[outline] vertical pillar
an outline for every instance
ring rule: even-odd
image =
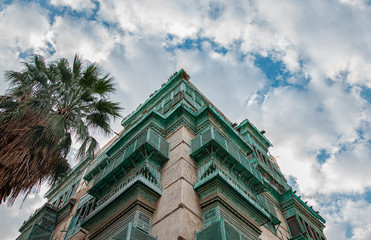
[[[170,240],[181,239],[191,240],[195,239],[195,231],[200,231],[202,228],[202,212],[199,203],[198,194],[194,191],[193,186],[197,179],[197,171],[196,166],[190,156],[190,142],[194,137],[193,133],[183,125],[165,139],[171,144],[170,158],[161,171],[161,184],[163,191],[162,195],[156,204],[156,209],[152,219],[151,236],[158,236],[158,240]]]

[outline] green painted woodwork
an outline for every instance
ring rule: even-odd
[[[125,192],[120,193],[113,198],[103,204],[99,206],[82,221],[81,226],[90,231],[95,228],[102,226],[107,223],[107,220],[112,218],[113,215],[116,218],[121,215],[125,215],[125,212],[138,205],[145,209],[149,209],[152,211],[154,211],[155,204],[160,195],[150,190],[140,182],[136,182],[136,185],[134,185],[129,189]],[[141,199],[147,200],[147,202],[142,202]],[[146,225],[142,225],[144,229]],[[149,222],[147,228],[147,230],[149,226]],[[150,205],[146,204],[150,203]]]
[[[206,228],[215,222],[219,221],[220,219],[219,207],[215,207],[205,212],[203,212],[203,224],[204,228]]]
[[[269,160],[270,158],[267,153],[264,153],[258,150],[257,149],[255,145],[253,145],[254,153],[253,152],[254,157],[251,158],[251,163],[258,169],[261,174],[264,181],[269,188],[267,189],[271,191],[271,193],[279,198],[279,197],[280,196],[275,193],[281,194],[286,191],[290,189],[290,186],[288,185],[286,180],[283,175],[277,167]]]
[[[278,218],[275,206],[262,195],[251,196],[260,193],[266,188],[259,172],[250,164],[248,159],[238,147],[233,142],[229,141],[212,126],[210,126],[205,129],[191,141],[191,155],[196,162],[198,180],[193,187],[196,191],[203,186],[206,188],[216,181],[221,181],[229,190],[234,189],[235,196],[229,199],[233,202],[237,202],[232,198],[242,198],[244,202],[249,204],[250,213],[254,214],[259,218],[264,219],[261,224],[268,222],[274,226],[281,223]],[[208,197],[200,195],[201,191],[198,191],[201,200]],[[250,185],[254,191],[250,192],[248,190]]]
[[[94,209],[95,205],[95,200],[92,196],[88,195],[83,195],[85,196],[81,197],[76,208],[74,215],[71,220],[64,239],[67,240],[69,239],[78,232],[81,228],[81,221]]]
[[[97,208],[104,204],[108,201],[113,201],[113,199],[123,193],[129,189],[134,185],[140,182],[142,184],[146,186],[161,196],[162,191],[159,180],[159,172],[157,172],[158,178],[154,177],[153,172],[157,170],[155,170],[146,162],[143,167],[142,167],[133,174],[132,174],[126,178],[122,179],[119,183],[114,185],[105,192],[105,194],[100,197],[97,203]]]
[[[250,121],[246,119],[237,127],[237,129],[251,145],[254,151],[254,157],[251,161],[256,168],[260,171],[265,184],[267,185],[267,190],[269,191],[278,199],[280,194],[290,189],[290,187],[287,182],[283,175],[277,167],[270,161],[270,157],[268,154],[268,148],[273,145],[269,141]]]
[[[325,221],[321,216],[305,203],[291,190],[290,190],[281,195],[280,202],[282,207],[283,215],[289,227],[291,236],[295,239],[298,235],[302,235],[308,239],[315,238],[314,235],[319,239],[324,240],[323,230]]]
[[[109,156],[106,155],[106,151],[103,151],[103,153],[99,154],[95,160],[89,165],[85,174],[84,177],[85,180],[89,181],[103,169],[109,164]]]
[[[286,220],[288,224],[288,228],[291,236],[290,240],[325,240],[324,234],[317,231],[315,231],[311,226],[309,230],[309,226],[308,223],[302,221],[302,219],[298,216],[293,216]]]
[[[301,210],[303,210],[307,213],[311,215],[314,219],[318,219],[319,220],[324,224],[326,223],[325,219],[324,219],[316,212],[311,208],[300,198],[291,190],[288,191],[281,195],[280,200],[280,201],[282,205],[286,205],[291,208],[294,208],[295,210],[295,205],[297,205],[302,206]]]
[[[96,196],[109,186],[115,185],[128,173],[129,169],[136,167],[142,160],[147,160],[153,163],[152,165],[148,165],[148,170],[152,173],[152,177],[159,183],[159,171],[154,170],[156,165],[159,167],[169,158],[170,144],[163,138],[150,129],[149,129],[140,135],[131,143],[124,147],[120,157],[116,157],[113,161],[109,162],[107,166],[99,172],[93,177],[93,184],[89,192]],[[86,175],[91,175],[94,173],[90,172]],[[149,177],[148,180],[152,180]]]
[[[85,180],[90,180],[94,177],[94,182],[92,187],[92,191],[93,191],[110,178],[120,175],[137,162],[142,160],[144,158],[148,158],[149,154],[152,160],[157,162],[161,165],[169,158],[170,150],[170,144],[162,137],[149,128],[148,130],[141,134],[133,141],[123,146],[120,155],[122,155],[110,161],[108,157],[103,157],[99,158],[94,162],[92,163],[84,177]]]
[[[195,240],[248,240],[248,238],[242,234],[227,222],[222,219],[212,223],[211,225],[199,232],[195,232]]]
[[[43,239],[49,239],[53,232],[55,225],[57,217],[57,208],[47,203],[46,203],[32,215],[30,217],[27,221],[25,221],[19,230],[22,234],[16,240],[21,240],[28,239],[26,240]]]
[[[203,228],[205,229],[212,225],[216,222],[220,222],[218,221],[223,220],[229,223],[232,227],[244,237],[247,237],[247,239],[258,239],[258,237],[261,233],[260,229],[258,229],[249,222],[245,222],[235,218],[233,213],[229,211],[221,205],[219,204],[213,204],[215,205],[210,207],[212,208],[206,208],[209,210],[204,211],[203,214]]]
[[[148,202],[152,204],[152,206],[146,206],[149,208],[153,208],[157,200],[160,196],[162,194],[162,190],[148,180],[145,176],[142,175],[132,176],[128,182],[119,189],[115,189],[102,199],[98,200],[96,207],[82,222],[82,226],[87,229],[91,231],[93,225],[97,225],[97,222],[104,222],[114,214],[116,214],[128,205],[131,201],[138,201],[139,198],[145,199]]]
[[[274,204],[267,199],[263,194],[259,194],[258,196],[257,194],[258,201],[261,206],[269,213],[271,217],[271,221],[273,225],[277,225],[281,223],[281,222],[278,217],[277,214]]]
[[[300,202],[301,205],[305,206],[305,208],[323,223],[326,223],[325,219],[324,219],[316,212],[310,207],[301,199],[294,193],[291,191],[293,190],[289,191],[290,192],[292,192],[293,197],[299,202]]]
[[[132,124],[135,122],[139,115],[151,108],[153,108],[156,103],[158,104],[161,97],[166,96],[170,93],[172,93],[168,90],[175,87],[174,84],[175,81],[180,81],[185,78],[186,79],[190,78],[189,77],[182,68],[180,71],[175,74],[158,90],[148,99],[142,104],[138,106],[138,107],[135,111],[124,118],[122,122],[122,126],[126,129]],[[161,102],[162,107],[163,106],[163,102]]]
[[[239,187],[234,183],[232,179],[228,178],[223,172],[218,169],[214,169],[213,171],[209,171],[204,177],[204,178],[199,180],[195,183],[194,188],[196,191],[202,187],[206,185],[210,185],[211,182],[218,180],[224,184],[225,184],[228,189],[233,191],[236,197],[241,198],[242,198],[244,203],[249,205],[249,206],[256,215],[260,218],[265,219],[265,222],[270,220],[271,218],[269,213],[265,210],[247,194],[244,191],[244,190]]]
[[[245,119],[244,121],[237,126],[237,130],[240,130],[241,134],[245,136],[249,141],[251,143],[255,145],[259,145],[259,147],[264,147],[262,148],[266,150],[265,152],[267,152],[267,150],[269,147],[273,146],[270,142],[248,119]]]
[[[259,188],[263,187],[262,180],[260,175],[258,171],[252,166],[239,148],[232,142],[226,140],[212,125],[209,128],[205,130],[191,141],[191,155],[196,161],[204,155],[208,155],[210,152],[210,147],[213,154],[223,159],[228,165],[233,166],[233,170],[237,172],[242,177],[251,182],[252,186]]]
[[[159,166],[156,166],[156,162],[153,162],[150,158],[146,158],[139,161],[137,161],[134,166],[134,162],[130,167],[125,167],[119,168],[123,171],[121,175],[117,175],[115,176],[113,172],[117,171],[117,168],[111,171],[112,174],[104,175],[101,178],[99,174],[95,177],[100,181],[92,183],[94,184],[89,190],[90,194],[99,198],[103,200],[111,196],[113,192],[117,192],[123,188],[127,188],[134,179],[138,178],[138,181],[141,181],[154,189],[158,192],[161,192],[160,179],[160,170]],[[109,168],[106,172],[110,170]]]
[[[162,129],[168,134],[170,133],[168,130],[170,125],[180,119],[175,119],[178,112],[179,108],[183,108],[191,114],[184,124],[192,130],[195,134],[206,125],[211,124],[210,119],[211,117],[216,125],[218,123],[225,133],[238,142],[239,147],[243,149],[247,154],[252,151],[247,141],[232,126],[231,122],[187,80],[190,77],[182,70],[176,74],[165,84],[149,99],[142,105],[139,106],[136,111],[123,120],[123,125],[128,132],[130,132],[132,128],[143,125],[145,118],[156,113],[160,116],[154,119],[158,126],[165,124]],[[168,105],[170,101],[171,108],[163,110],[163,107]],[[122,138],[126,137],[122,136],[114,142],[120,142]],[[185,111],[181,111],[182,115],[187,114]],[[112,148],[115,148],[116,144],[114,143]]]
[[[34,224],[30,233],[28,237],[27,236],[27,240],[49,240],[52,235],[53,231],[50,230],[46,228],[41,225],[37,224]]]
[[[111,240],[157,240],[157,237],[153,237],[146,233],[138,229],[134,224],[130,222],[128,225],[128,228],[125,229],[112,238]]]

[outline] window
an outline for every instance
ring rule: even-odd
[[[75,214],[73,219],[70,223],[74,225],[72,226],[79,225],[84,218],[85,218],[94,210],[96,202],[96,199],[91,197],[89,198],[90,195],[86,195],[86,197],[81,198]]]
[[[302,231],[298,221],[296,217],[297,216],[292,216],[294,217],[291,217],[287,219],[286,220],[288,224],[292,237],[295,237],[302,233]]]
[[[312,239],[315,239],[312,233],[312,231],[311,231],[309,226],[307,222],[305,222],[305,224],[307,231]]]
[[[54,206],[56,207],[60,207],[72,197],[76,191],[78,184],[78,182],[77,182],[70,187],[66,189],[64,190],[66,191],[62,191],[62,193],[53,203]]]

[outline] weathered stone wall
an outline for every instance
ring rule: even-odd
[[[190,140],[195,137],[185,126],[181,126],[166,139],[171,145],[170,158],[162,169],[161,178],[161,185],[164,192],[156,204],[156,210],[152,219],[152,225],[151,236],[158,236],[158,240],[167,240],[184,239],[191,240],[195,238],[194,232],[202,230],[202,212],[199,203],[199,199],[196,192],[194,191],[193,186],[197,178],[197,173],[196,166],[190,156]]]

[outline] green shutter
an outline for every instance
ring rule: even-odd
[[[209,226],[213,223],[219,220],[219,209],[220,208],[216,207],[204,212],[203,215],[203,220],[204,228],[205,228]]]
[[[143,213],[139,211],[137,211],[135,215],[134,224],[134,226],[140,229],[149,234],[150,233],[151,225],[151,217],[150,217]]]

